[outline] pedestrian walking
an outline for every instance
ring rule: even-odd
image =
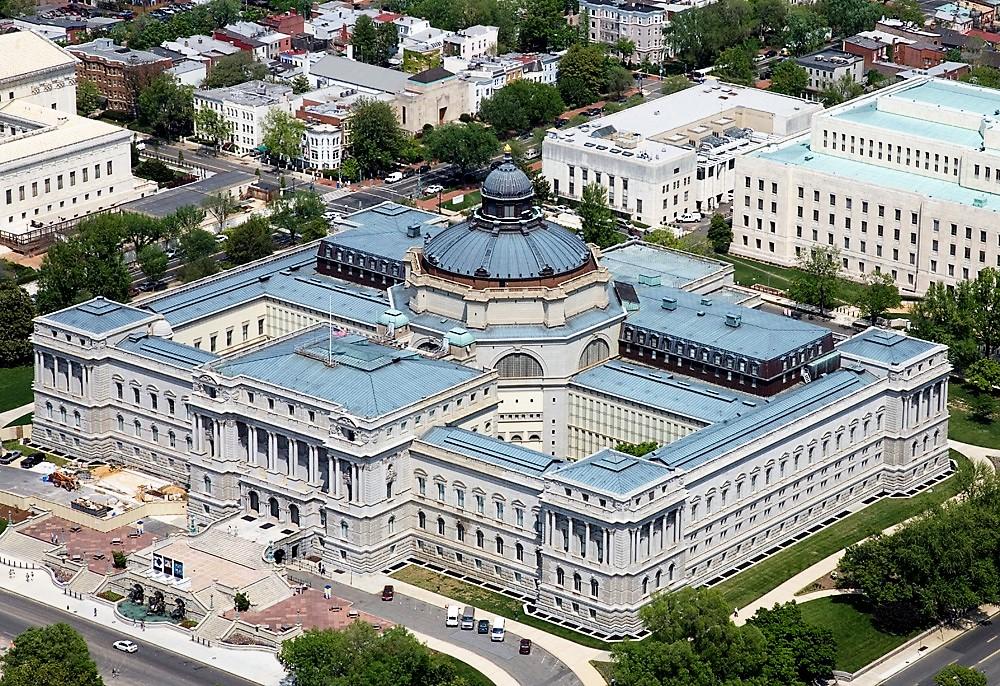
[[[96,606],[94,609],[94,617],[96,618],[98,614],[98,610]]]

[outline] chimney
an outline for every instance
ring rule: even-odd
[[[677,304],[676,298],[670,297],[663,297],[661,305],[662,309],[671,311],[676,310]]]

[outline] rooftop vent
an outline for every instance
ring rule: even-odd
[[[727,326],[735,328],[739,327],[741,324],[741,315],[733,313],[727,313],[725,322]]]
[[[661,305],[662,309],[669,310],[671,311],[676,310],[677,304],[676,298],[670,297],[663,297]]]
[[[701,310],[700,309],[697,313],[698,318],[699,317],[702,317],[706,315],[705,311]]]
[[[704,297],[700,299],[700,304],[704,306],[711,306],[712,304],[712,299],[710,298]]]
[[[421,236],[421,228],[419,224],[412,224],[407,227],[406,232],[406,236],[410,238],[415,238]]]

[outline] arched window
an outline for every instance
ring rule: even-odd
[[[395,516],[390,516],[388,520],[388,532],[391,536],[394,532],[395,526]]]
[[[279,504],[275,497],[271,497],[268,502],[269,506],[269,510],[270,516],[276,519],[279,518]]]
[[[348,538],[349,528],[347,521],[341,521],[341,536],[344,540]]]
[[[578,573],[574,573],[573,580],[573,590],[576,592],[580,592],[582,589],[582,576]]]
[[[596,338],[588,343],[580,357],[579,366],[581,370],[600,363],[606,360],[610,357],[610,350],[608,344],[602,339]]]
[[[522,543],[517,543],[515,547],[516,557],[517,560],[523,562],[524,553],[524,549]]]
[[[558,585],[563,586],[565,582],[565,572],[561,567],[557,567],[556,572],[556,581]]]
[[[674,581],[675,577],[675,566],[676,565],[672,564],[668,567],[668,581],[670,582]]]
[[[53,407],[51,403],[50,402],[46,402],[46,417],[50,419],[52,418],[53,412]]]
[[[655,575],[655,586],[656,588],[660,588],[662,579],[662,572],[658,569]]]
[[[134,433],[137,437],[141,436],[141,424],[139,420],[135,420],[134,423]]]
[[[484,541],[485,537],[483,532],[481,530],[477,530],[476,535],[476,543],[477,547],[482,548],[484,547]]]
[[[158,442],[159,436],[159,430],[157,426],[153,425],[151,428],[151,436],[153,442]]]
[[[117,415],[117,421],[118,431],[124,432],[124,419],[122,415]],[[50,417],[51,415],[51,406],[48,406]]]
[[[289,511],[289,521],[293,524],[297,525],[300,523],[300,519],[299,508],[294,504],[290,504],[288,509]]]
[[[426,528],[426,514],[420,510],[418,513],[418,524],[419,528],[424,529]]]
[[[81,416],[79,412],[78,411],[74,411],[74,426],[78,428],[81,426]]]
[[[531,378],[543,376],[542,368],[539,362],[533,357],[524,353],[511,353],[500,359],[496,366],[500,378]]]
[[[67,424],[67,411],[64,406],[60,406],[59,410],[60,414],[60,420],[63,424]]]
[[[258,493],[255,491],[249,491],[249,506],[251,510],[255,512],[259,512],[260,508],[260,502]]]
[[[212,482],[209,476],[205,474],[204,479],[204,493],[210,495],[212,492]]]
[[[176,448],[176,434],[172,430],[168,432],[168,441],[171,448]]]
[[[591,597],[597,597],[599,594],[599,582],[595,579],[591,579],[590,586]]]
[[[437,531],[438,535],[445,535],[445,520],[440,517],[437,520]]]
[[[502,537],[497,536],[495,540],[495,545],[496,553],[500,555],[504,555],[504,542]]]
[[[645,577],[642,582],[642,594],[644,595],[648,594],[649,581],[649,577]]]
[[[465,529],[463,524],[459,523],[456,528],[457,534],[457,539],[463,543],[465,539]]]

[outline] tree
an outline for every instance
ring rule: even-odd
[[[782,32],[787,23],[789,4],[786,0],[752,0],[751,4],[754,18],[757,25],[756,38],[764,45],[776,45],[780,41]]]
[[[982,358],[968,366],[964,374],[967,384],[980,393],[992,393],[996,388],[1000,388],[1000,362],[990,358]]]
[[[10,367],[24,364],[32,358],[32,347],[30,339],[33,328],[33,319],[36,314],[34,303],[28,293],[12,278],[4,276],[0,281],[0,367]]]
[[[653,451],[658,447],[658,443],[654,441],[649,441],[636,444],[624,442],[616,445],[615,450],[620,452],[638,457],[643,456]]]
[[[610,98],[619,99],[634,85],[632,76],[630,72],[622,66],[616,64],[610,66],[606,72],[605,89]]]
[[[988,682],[986,674],[976,669],[956,664],[949,664],[940,671],[934,677],[934,684],[937,686],[987,686]]]
[[[618,54],[623,63],[629,63],[636,48],[634,41],[626,38],[620,38],[613,44],[612,49],[616,54]]]
[[[351,111],[351,136],[350,140],[351,154],[358,165],[363,178],[372,178],[380,175],[393,167],[404,145],[405,135],[400,126],[395,112],[388,103],[364,97],[358,100]]]
[[[754,65],[753,52],[744,46],[737,46],[728,48],[721,52],[716,62],[713,74],[722,80],[745,85],[749,85],[756,80],[757,73]]]
[[[302,74],[297,74],[289,83],[293,90],[293,94],[299,95],[307,92],[311,90],[311,85],[307,77]]]
[[[692,8],[674,16],[667,30],[667,39],[677,54],[678,59],[697,68],[710,65],[724,48],[743,44],[758,33],[758,22],[752,5],[746,0],[720,0],[710,6]]]
[[[586,242],[596,244],[603,249],[609,247],[618,241],[618,235],[615,226],[612,212],[607,202],[606,188],[596,183],[592,183],[584,186],[581,203],[576,210],[581,219],[583,236]]]
[[[194,124],[196,133],[202,137],[212,142],[213,146],[217,149],[225,142],[229,141],[232,133],[231,124],[215,110],[208,107],[203,107],[194,113]]]
[[[102,101],[102,96],[97,86],[92,80],[86,79],[79,79],[77,84],[76,97],[76,106],[78,114],[82,116],[88,116],[96,110],[100,105]]]
[[[33,626],[16,637],[11,647],[0,661],[3,675],[0,679],[0,686],[103,686],[103,682],[82,636],[64,622],[40,628]]]
[[[801,256],[799,263],[799,272],[794,278],[791,286],[788,291],[788,296],[800,302],[817,306],[823,314],[832,306],[838,283],[841,266],[839,251],[833,247],[819,247]]]
[[[961,49],[956,47],[946,49],[945,56],[945,61],[960,62],[964,61]]]
[[[123,246],[131,246],[134,251],[138,253],[146,246],[176,236],[173,225],[169,222],[142,214],[134,212],[122,212],[117,214],[100,215],[103,222],[114,227],[121,237]]]
[[[914,308],[911,323],[911,330],[914,336],[949,345],[949,358],[957,370],[963,370],[982,357],[996,358],[1000,350],[1000,271],[993,268],[984,268],[978,273],[975,279],[959,282],[953,289],[937,283],[931,283],[924,297]]]
[[[776,603],[772,609],[761,608],[747,623],[760,629],[769,644],[785,646],[791,653],[798,679],[802,684],[811,684],[831,678],[836,657],[837,645],[832,633],[829,629],[820,628],[806,623],[802,618],[800,606],[793,602],[788,602],[782,605]]]
[[[187,205],[178,208],[173,214],[165,218],[164,221],[168,226],[166,233],[171,236],[179,237],[186,232],[192,229],[200,227],[206,216],[206,212],[203,208],[191,205]]]
[[[185,282],[193,281],[218,272],[219,268],[218,262],[213,257],[218,250],[218,245],[213,234],[203,229],[196,227],[190,227],[180,235],[180,242],[184,263],[180,273],[181,280]]]
[[[792,96],[800,96],[805,90],[808,84],[808,71],[791,59],[786,59],[779,62],[773,69],[770,90],[779,93]]]
[[[250,52],[240,51],[221,58],[212,66],[202,84],[202,88],[208,89],[229,87],[255,80],[264,80],[268,74],[266,65],[254,59]]]
[[[17,18],[31,13],[35,9],[35,4],[33,0],[0,0],[0,17]]]
[[[981,424],[990,424],[995,416],[997,411],[997,399],[993,396],[987,393],[975,394],[970,398],[968,403],[970,416],[973,420]]]
[[[574,44],[559,61],[558,88],[563,100],[573,106],[582,106],[595,102],[606,84],[607,60],[601,45],[595,44]]]
[[[127,555],[124,551],[120,550],[112,550],[113,567],[116,569],[125,569],[127,565]]]
[[[664,78],[661,85],[660,92],[665,95],[669,95],[687,89],[694,84],[683,75],[672,75]]]
[[[263,123],[263,129],[262,142],[269,156],[288,163],[301,157],[303,135],[306,127],[305,122],[277,108],[273,108],[268,111]]]
[[[162,248],[157,245],[148,245],[139,250],[137,258],[141,269],[147,281],[154,284],[159,283],[167,269],[168,263],[168,257]]]
[[[850,74],[845,74],[825,88],[820,94],[820,99],[825,107],[831,107],[857,97],[863,93],[864,89],[863,85],[855,81]]]
[[[433,130],[423,138],[424,143],[431,156],[437,160],[457,165],[464,176],[469,170],[485,166],[499,149],[499,143],[493,130],[475,122],[466,124],[456,123],[446,124]]]
[[[229,261],[237,265],[244,264],[267,256],[273,253],[274,247],[271,229],[267,220],[259,216],[254,216],[227,231],[226,252]]]
[[[810,5],[792,4],[789,8],[786,19],[783,42],[792,54],[799,55],[816,50],[823,44],[825,35],[824,18]]]
[[[575,29],[569,26],[564,17],[566,5],[562,0],[535,0],[520,5],[518,38],[520,49],[525,52],[545,52],[564,49],[575,36]]]
[[[711,219],[709,228],[707,232],[707,237],[716,253],[723,254],[727,254],[733,239],[733,233],[730,221],[726,219],[722,214],[714,213]]]
[[[369,64],[378,64],[376,55],[378,51],[377,45],[378,37],[374,22],[368,15],[360,15],[356,21],[351,36],[352,53],[355,60]]]
[[[203,206],[208,213],[214,218],[218,226],[218,233],[224,232],[227,219],[236,212],[238,205],[237,200],[227,193],[220,192],[205,198],[203,202]]]
[[[323,215],[327,210],[319,195],[314,192],[302,190],[282,197],[273,203],[270,218],[271,224],[277,228],[287,230],[290,240],[294,241],[297,233],[306,241],[314,240],[325,236],[329,230]]]
[[[152,130],[158,135],[169,140],[191,133],[193,125],[193,87],[182,85],[169,74],[159,74],[140,92],[137,102],[138,120],[140,124]]]
[[[825,16],[835,36],[850,36],[862,31],[871,29],[882,13],[882,4],[868,0],[827,0],[823,5]]]
[[[864,287],[859,290],[854,304],[861,310],[862,317],[873,324],[879,319],[884,317],[889,310],[900,305],[901,300],[898,288],[891,274],[883,272],[872,272],[865,278]]]
[[[551,121],[566,109],[565,105],[558,90],[550,85],[519,79],[496,91],[493,96],[482,101],[479,115],[482,120],[490,124],[497,132],[522,131]]]

